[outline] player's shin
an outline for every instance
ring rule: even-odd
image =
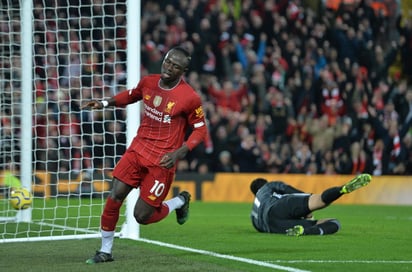
[[[122,206],[122,202],[119,202],[114,200],[110,197],[108,197],[101,218],[101,229],[107,231],[114,231],[119,218],[120,208]]]

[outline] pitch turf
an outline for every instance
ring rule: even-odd
[[[256,233],[249,222],[249,212],[251,205],[247,203],[212,203],[192,202],[189,221],[181,226],[177,224],[174,212],[165,220],[159,223],[141,227],[140,232],[144,242],[125,239],[116,239],[113,255],[116,262],[88,266],[85,262],[101,244],[99,239],[13,243],[4,243],[0,245],[0,271],[169,271],[292,271],[296,272],[303,271],[412,271],[412,251],[411,246],[412,206],[371,206],[333,205],[324,210],[315,213],[316,218],[339,218],[343,228],[336,234],[328,236],[309,236],[293,237],[282,235]]]

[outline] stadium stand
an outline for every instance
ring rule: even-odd
[[[348,1],[357,8],[348,8],[331,0],[331,9],[321,4],[314,10],[303,1],[272,0],[266,1],[203,1],[199,0],[181,1],[156,1],[142,0],[141,37],[142,75],[159,71],[162,53],[179,43],[185,45],[193,54],[190,72],[186,78],[202,95],[210,130],[210,138],[179,164],[179,172],[211,172],[226,171],[313,174],[355,174],[366,172],[376,175],[412,175],[412,21],[403,20],[395,1],[387,1],[377,4],[372,1]],[[47,70],[47,60],[36,58],[36,101],[48,100],[48,107],[41,110],[59,114],[56,107],[57,96],[50,95],[58,89],[76,86],[76,82],[69,82],[59,75],[78,73],[82,82],[84,97],[89,92],[99,93],[112,92],[125,87],[125,46],[124,19],[111,22],[117,26],[117,31],[102,32],[101,22],[82,20],[81,24],[68,20],[57,21],[60,27],[72,30],[66,38],[71,47],[96,52],[82,56],[89,59],[83,67],[75,66],[79,59],[64,60],[54,53],[56,63],[68,63],[53,71]],[[120,123],[111,128],[121,144],[115,149],[103,151],[111,155],[107,161],[97,161],[91,154],[100,153],[88,138],[73,139],[70,144],[75,152],[77,146],[87,146],[79,165],[66,160],[54,165],[36,164],[37,170],[71,171],[113,166],[125,147],[124,123]],[[57,146],[70,143],[52,142],[43,136],[58,133],[69,137],[72,130],[90,132],[91,127],[79,127],[79,122],[61,124],[58,130],[55,120],[36,119],[37,145]],[[56,18],[46,18],[48,30],[39,24],[34,26],[35,42],[53,44],[52,28]],[[65,3],[77,1],[61,0],[52,2],[60,9],[61,18],[81,17],[82,13],[99,13],[98,8],[64,9]],[[77,109],[71,119],[61,115],[59,120],[84,120],[90,118],[107,121],[111,116],[82,116]],[[87,45],[78,43],[80,34],[83,39],[88,35],[102,41]],[[45,153],[36,155],[42,158],[65,157],[65,155],[50,154],[50,150],[43,149]],[[116,69],[118,75],[116,79],[104,77],[106,69]],[[229,166],[219,164],[222,153],[229,157]],[[116,49],[116,56],[104,53],[108,46]],[[101,138],[101,148],[116,139]],[[116,8],[125,9],[125,0],[117,2]],[[34,5],[47,5],[48,1],[34,0]],[[67,104],[58,106],[78,109],[79,105]],[[111,46],[103,41],[116,39],[120,40]],[[0,126],[7,128],[8,120],[4,117]],[[104,61],[105,65],[95,65],[96,59]],[[6,129],[2,129],[2,137],[7,139]],[[41,46],[35,45],[35,50],[43,50]],[[73,91],[63,95],[75,95]],[[56,148],[53,152],[65,152]]]

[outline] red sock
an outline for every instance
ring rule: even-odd
[[[108,197],[106,201],[105,207],[101,216],[101,229],[107,231],[114,231],[119,218],[120,208],[122,206],[122,202],[119,202],[114,200],[110,197]]]
[[[159,208],[157,208],[149,219],[144,223],[149,224],[154,223],[159,221],[166,217],[169,213],[169,208],[166,204],[162,204]]]
[[[356,174],[358,169],[357,170],[358,166],[358,161],[353,161],[352,172],[353,175]]]
[[[361,160],[360,163],[359,169],[359,173],[363,173],[365,169],[366,165],[366,164],[365,160]]]

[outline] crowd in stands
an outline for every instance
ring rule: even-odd
[[[374,8],[371,0],[353,1],[351,5],[343,5],[333,8],[322,5],[323,1],[283,0],[208,0],[166,1],[142,0],[141,21],[141,75],[159,72],[163,54],[173,46],[183,45],[192,52],[192,61],[186,79],[202,96],[210,133],[208,139],[178,164],[178,172],[253,172],[323,174],[355,174],[366,172],[375,175],[411,175],[412,170],[412,17],[402,17],[397,8],[389,7],[384,11]],[[81,111],[79,107],[84,100],[108,97],[126,88],[126,1],[116,1],[116,5],[101,5],[100,0],[76,9],[75,1],[54,1],[35,1],[34,25],[36,59],[35,68],[36,109],[35,128],[37,169],[68,171],[100,168],[111,169],[125,149],[125,111],[120,109],[100,111]],[[44,3],[50,4],[44,13]]]

